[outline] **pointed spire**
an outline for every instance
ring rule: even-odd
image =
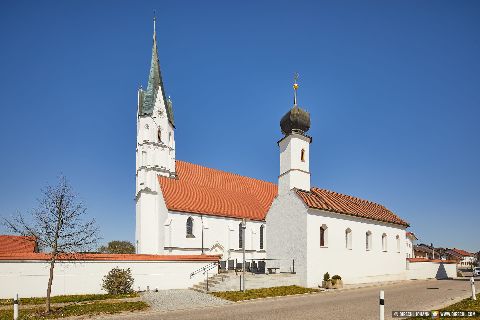
[[[140,114],[143,115],[152,114],[155,104],[157,97],[158,91],[160,90],[162,95],[163,101],[165,105],[169,122],[174,126],[173,111],[172,104],[167,101],[160,70],[158,55],[156,35],[156,16],[154,10],[153,25],[153,41],[151,63],[147,88],[145,92],[145,97],[143,101],[141,110]]]

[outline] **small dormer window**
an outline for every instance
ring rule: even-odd
[[[300,158],[302,162],[305,162],[305,149],[302,149],[301,152]]]

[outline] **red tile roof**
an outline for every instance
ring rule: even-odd
[[[417,258],[408,258],[406,259],[410,262],[416,263],[414,262],[434,262],[441,263],[452,264],[456,263],[456,260],[443,260],[435,259]]]
[[[406,232],[406,236],[408,236],[412,237],[417,240],[418,240],[418,239],[414,233],[412,232]]]
[[[88,261],[218,261],[220,256],[214,255],[160,255],[138,254],[99,254],[87,253],[85,254],[71,254],[59,256],[58,260],[62,260],[67,261],[71,260]],[[43,253],[0,253],[0,260],[50,260],[50,255]]]
[[[407,222],[401,219],[392,212],[383,206],[372,202],[355,197],[317,188],[311,188],[311,192],[296,190],[297,194],[301,197],[305,204],[311,208],[334,212],[369,219],[397,224],[405,226],[410,226]]]
[[[0,254],[5,253],[31,253],[35,252],[36,248],[36,242],[34,237],[21,236],[7,235],[0,235]]]
[[[455,248],[451,249],[451,250],[463,256],[471,256],[474,254],[467,252],[467,251]]]
[[[199,213],[210,215],[237,218],[245,218],[253,220],[265,220],[266,215],[278,191],[276,184],[260,180],[177,160],[176,165],[177,180],[160,176],[158,177],[167,208],[172,211]],[[324,210],[407,226],[408,224],[383,206],[378,204],[350,196],[318,188],[312,188],[310,192],[297,190],[297,194],[309,207]]]
[[[253,220],[264,220],[272,202],[277,193],[277,186],[272,183],[214,169],[182,161],[176,160],[176,167],[177,179],[173,179],[159,176],[159,180],[163,195],[168,209],[174,211],[200,213],[217,216],[223,216],[237,218],[245,218]]]

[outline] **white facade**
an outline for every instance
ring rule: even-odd
[[[87,294],[97,294],[106,293],[101,287],[103,277],[112,269],[116,267],[123,269],[130,268],[134,279],[134,290],[146,290],[147,286],[152,290],[156,289],[160,290],[188,288],[204,279],[203,272],[190,278],[191,273],[213,262],[210,261],[203,262],[191,261],[78,261],[74,262],[68,261],[57,261],[54,271],[54,278],[52,286],[52,295]],[[24,260],[16,260],[12,261],[0,261],[0,298],[11,298],[17,293],[21,297],[43,297],[46,293],[49,271],[49,265],[46,261]],[[213,268],[208,273],[214,275],[218,269]]]
[[[411,233],[406,232],[406,258],[413,258],[415,257],[414,250],[415,240],[417,240],[417,238]]]
[[[287,193],[291,189],[296,188],[307,191],[310,191],[310,180],[309,157],[309,146],[311,142],[311,138],[301,134],[293,133],[288,135],[279,141],[278,144],[280,148],[280,172],[278,184],[278,191],[280,195]]]
[[[223,217],[180,212],[169,211],[167,220],[164,224],[165,243],[164,254],[202,254],[202,224],[203,226],[203,250],[205,254],[214,255],[220,255],[220,260],[236,260],[241,261],[243,255],[239,240],[240,236],[239,234],[241,219]],[[265,239],[267,230],[265,222],[258,221],[246,220],[245,243],[246,259],[265,259],[266,243]],[[191,235],[187,234],[187,221],[190,217],[193,222],[193,231]],[[263,248],[260,247],[260,242],[261,232],[263,232]]]
[[[295,270],[301,278],[304,286],[315,287],[321,284],[324,273],[329,272],[330,276],[337,274],[347,283],[361,283],[392,280],[405,280],[405,228],[397,225],[308,208],[293,190],[286,194],[275,199],[267,216],[267,224],[269,232],[267,259],[281,259],[281,271],[290,271],[293,258],[295,262]],[[322,226],[326,230],[324,234],[324,245],[320,246],[320,230]],[[367,232],[371,233],[371,242],[370,249],[366,249],[366,240]],[[384,234],[386,239],[381,241]]]

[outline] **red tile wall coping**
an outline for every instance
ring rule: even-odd
[[[108,254],[80,253],[78,254],[64,254],[58,257],[57,260],[64,261],[187,261],[214,262],[219,260],[219,256],[215,255],[160,255],[138,254]],[[0,260],[50,260],[50,255],[45,253],[31,253],[27,254],[23,253],[12,253],[10,254],[0,253]]]
[[[445,260],[435,259],[417,258],[407,258],[408,261],[412,263],[421,262],[431,262],[440,263],[451,264],[455,264],[458,263],[454,260]]]

